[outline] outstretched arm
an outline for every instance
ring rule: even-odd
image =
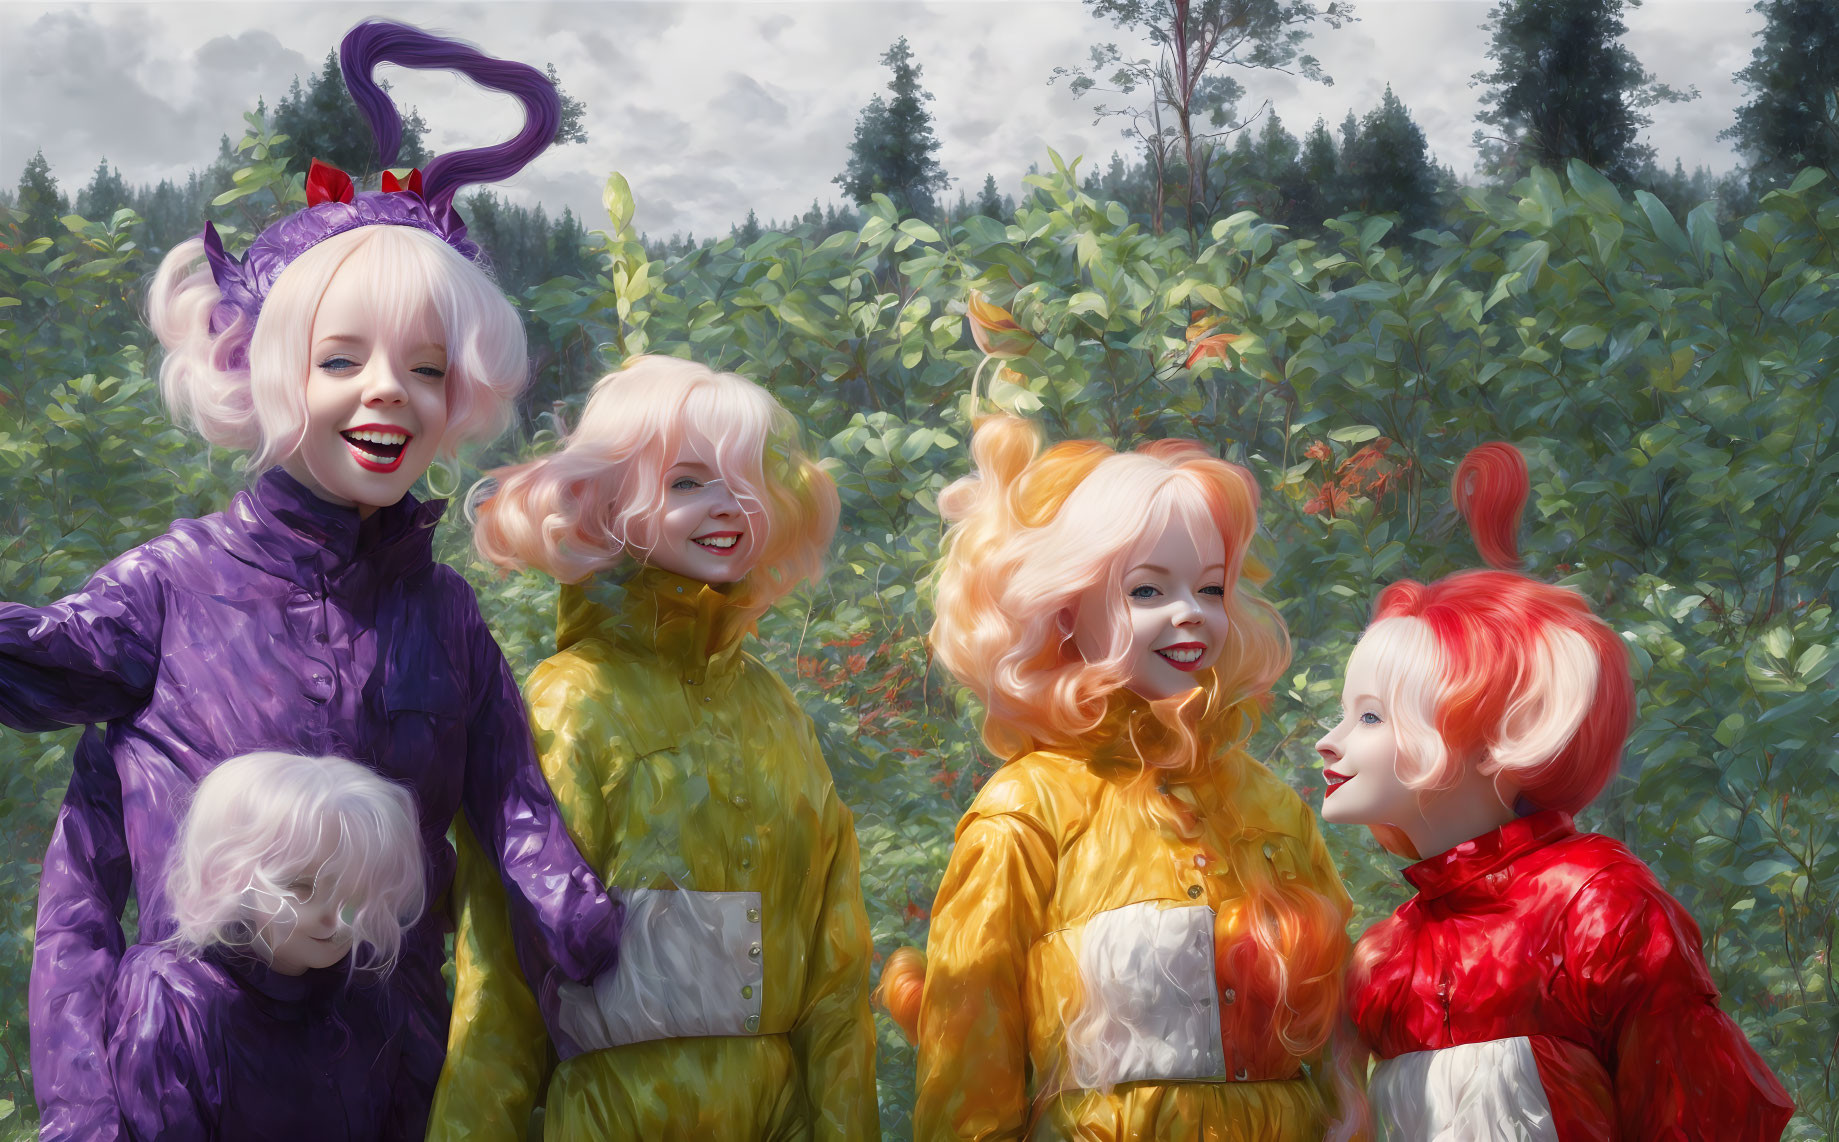
[[[564,975],[583,983],[615,968],[623,907],[616,895],[608,892],[572,842],[538,762],[525,707],[501,652],[479,620],[472,657],[475,705],[468,731],[468,753],[463,799],[466,816],[481,849],[502,876],[507,890],[521,898],[538,929],[531,933]]]
[[[27,732],[42,732],[70,725],[108,721],[129,715],[145,705],[158,678],[162,592],[152,569],[152,556],[139,547],[117,558],[98,572],[81,590],[43,608],[0,602],[0,723]]]

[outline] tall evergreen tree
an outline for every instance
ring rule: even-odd
[[[1408,233],[1433,223],[1437,216],[1437,171],[1429,156],[1425,136],[1388,84],[1380,105],[1362,119],[1356,138],[1342,151],[1340,162],[1344,191],[1352,207],[1366,213],[1399,214],[1403,230]]]
[[[22,170],[15,194],[14,208],[25,214],[24,229],[30,237],[47,237],[63,232],[58,226],[58,219],[71,212],[68,199],[60,190],[47,160],[39,150]]]
[[[1475,74],[1475,79],[1487,87],[1479,120],[1495,130],[1475,132],[1485,168],[1509,180],[1534,163],[1561,169],[1566,161],[1576,157],[1620,182],[1634,182],[1643,165],[1652,160],[1652,149],[1639,143],[1639,133],[1650,121],[1643,109],[1654,104],[1697,98],[1696,87],[1683,94],[1655,81],[1621,40],[1626,30],[1622,17],[1623,0],[1501,0],[1490,13],[1492,70]]]
[[[118,170],[110,166],[105,157],[99,163],[89,184],[77,193],[76,213],[93,220],[107,222],[116,211],[131,204],[131,193]]]
[[[1749,65],[1735,77],[1749,89],[1750,101],[1737,109],[1735,124],[1719,136],[1736,141],[1749,162],[1751,189],[1758,194],[1788,183],[1804,167],[1820,167],[1839,173],[1839,0],[1762,0],[1757,5],[1766,21]]]
[[[880,59],[893,73],[887,88],[891,98],[873,97],[858,118],[846,170],[832,180],[858,205],[867,204],[875,193],[886,194],[903,213],[929,217],[935,212],[937,196],[952,182],[935,157],[941,145],[933,131],[931,116],[924,104],[934,97],[920,86],[921,69],[903,35]]]
[[[1003,200],[992,173],[986,175],[986,179],[972,208],[977,213],[993,219],[1001,220],[1006,217]]]
[[[274,108],[273,123],[276,130],[287,135],[293,158],[290,165],[304,170],[315,157],[359,177],[375,172],[378,160],[375,141],[369,124],[346,90],[335,52],[329,52],[320,73],[308,77],[305,87],[297,76],[287,96]],[[396,163],[403,166],[424,166],[429,157],[424,144],[426,124],[412,107],[404,117],[401,148]]]

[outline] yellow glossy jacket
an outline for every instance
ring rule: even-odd
[[[961,821],[931,919],[918,1036],[915,1140],[1079,1139],[1088,1142],[1156,1139],[1217,1142],[1316,1142],[1326,1129],[1325,1078],[1319,1058],[1297,1059],[1270,1035],[1257,1042],[1221,1042],[1225,1067],[1217,1081],[1133,1081],[1087,1090],[1074,1079],[1067,1038],[1081,1011],[1081,943],[1094,916],[1136,904],[1160,911],[1203,904],[1225,914],[1243,897],[1238,870],[1250,861],[1270,862],[1276,878],[1301,880],[1335,902],[1344,915],[1352,908],[1307,806],[1281,780],[1247,757],[1238,788],[1228,788],[1218,764],[1156,786],[1145,780],[1133,754],[1119,762],[1116,748],[1032,752],[1006,764],[991,777]],[[1167,827],[1143,809],[1157,797],[1198,823],[1198,831]],[[1124,718],[1141,716],[1141,703],[1117,702],[1095,741],[1119,740]],[[1209,981],[1197,1003],[1229,1003],[1239,998]]]
[[[755,1034],[650,1040],[577,1055],[556,1064],[544,1017],[556,1018],[552,1002],[540,1008],[516,960],[503,891],[468,836],[463,836],[455,896],[457,981],[448,1056],[431,1114],[430,1140],[520,1139],[546,1083],[544,1142],[602,1139],[855,1140],[879,1138],[868,980],[871,940],[860,892],[858,847],[849,810],[839,801],[810,723],[782,681],[740,648],[745,631],[719,590],[655,569],[643,569],[622,585],[602,580],[561,590],[558,652],[533,672],[526,694],[542,764],[575,844],[609,887],[760,893],[764,983]]]

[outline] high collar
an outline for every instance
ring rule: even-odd
[[[432,563],[432,530],[445,511],[446,501],[421,502],[407,493],[398,503],[378,509],[367,519],[361,519],[356,508],[337,505],[320,498],[278,466],[265,472],[248,491],[237,494],[225,516],[229,533],[226,545],[238,559],[304,587],[314,588],[320,580],[337,579],[354,564],[366,561],[392,578],[406,575]]]
[[[244,948],[215,944],[203,951],[203,957],[215,964],[244,988],[278,1005],[287,1006],[315,1004],[334,996],[351,984],[351,961],[349,955],[330,967],[305,971],[298,975],[282,974]]]
[[[579,584],[562,586],[559,598],[558,649],[564,649],[585,638],[598,637],[645,655],[659,657],[681,672],[685,681],[695,684],[732,675],[741,665],[740,643],[752,625],[734,605],[726,585],[711,585],[653,567],[642,567],[624,576],[600,576]]]
[[[1481,877],[1506,867],[1528,854],[1576,833],[1571,816],[1558,810],[1543,810],[1510,822],[1498,829],[1470,839],[1438,855],[1404,868],[1403,874],[1426,900],[1444,896]]]

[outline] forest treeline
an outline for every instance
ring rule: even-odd
[[[1158,234],[1174,215],[1198,235],[1212,220],[1247,208],[1306,237],[1321,235],[1325,221],[1352,212],[1398,216],[1397,239],[1444,218],[1466,183],[1508,188],[1535,164],[1555,168],[1580,158],[1623,188],[1647,190],[1678,214],[1709,200],[1726,227],[1803,169],[1839,165],[1839,0],[1761,0],[1764,21],[1750,63],[1735,77],[1748,95],[1721,136],[1735,143],[1743,161],[1724,172],[1666,164],[1640,139],[1651,105],[1697,97],[1656,82],[1626,42],[1621,0],[1502,0],[1490,11],[1491,46],[1476,75],[1485,95],[1474,138],[1481,160],[1468,176],[1437,162],[1409,108],[1387,87],[1379,105],[1295,132],[1269,103],[1251,104],[1239,76],[1276,68],[1332,83],[1306,50],[1311,34],[1357,18],[1349,5],[1249,0],[1084,0],[1091,13],[1148,44],[1152,54],[1131,59],[1110,43],[1095,45],[1086,64],[1057,68],[1051,78],[1091,101],[1096,117],[1120,124],[1126,146],[1089,165],[1083,189],[1118,202]],[[821,238],[860,225],[859,209],[880,192],[905,213],[936,223],[966,216],[1008,217],[1016,204],[989,173],[974,190],[942,169],[921,65],[903,36],[881,57],[890,79],[858,117],[845,171],[835,178],[843,203],[815,194],[809,209],[784,219],[762,219],[751,209],[727,233],[747,245],[765,233],[798,231]],[[69,213],[100,219],[128,207],[144,220],[143,242],[156,254],[195,234],[234,200],[239,160],[226,133],[213,160],[180,182],[130,186],[104,156],[72,198],[40,153],[29,159],[9,197],[40,225]],[[581,274],[585,228],[567,207],[557,217],[480,190],[461,201],[461,210],[513,296],[551,278]],[[311,157],[375,177],[374,146],[329,53],[320,72],[296,80],[272,108],[258,101],[289,170],[302,176]],[[655,257],[679,256],[721,235],[640,236]],[[405,119],[401,165],[425,162],[426,123],[412,110]],[[565,93],[559,142],[585,141],[588,108]]]

